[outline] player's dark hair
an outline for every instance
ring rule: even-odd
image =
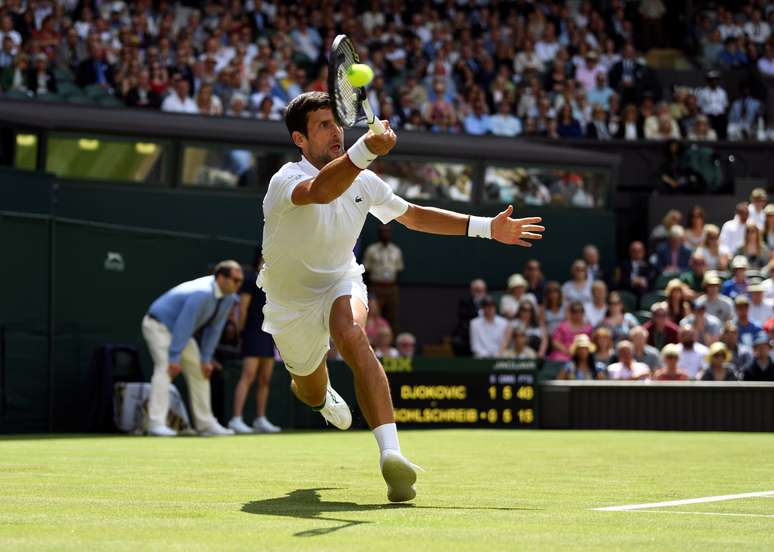
[[[219,276],[230,277],[232,274],[232,270],[239,269],[241,270],[241,265],[237,261],[231,260],[225,260],[218,263],[215,267],[213,273],[215,277]]]
[[[331,108],[331,104],[329,96],[327,92],[314,91],[300,94],[292,100],[285,109],[284,118],[286,126],[291,136],[293,132],[297,131],[307,136],[308,113],[322,109]]]

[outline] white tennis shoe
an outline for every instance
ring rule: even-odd
[[[235,435],[235,431],[233,429],[229,429],[222,426],[216,422],[214,424],[206,429],[199,432],[199,435],[205,437],[213,437],[228,436]]]
[[[162,437],[169,437],[176,436],[177,432],[165,425],[159,425],[155,426],[148,427],[147,434],[151,436]]]
[[[327,389],[325,406],[319,411],[326,421],[341,430],[346,430],[351,426],[352,420],[352,415],[349,407],[340,395],[331,387],[329,382]]]
[[[253,428],[255,432],[262,433],[276,433],[281,432],[281,428],[273,424],[264,416],[255,419],[253,423]]]
[[[380,460],[382,476],[387,484],[387,497],[390,502],[405,502],[414,499],[416,495],[415,484],[417,477],[417,472],[420,468],[409,461],[400,452],[393,450],[385,450],[382,454]]]
[[[241,417],[233,417],[228,424],[228,428],[232,429],[238,434],[253,434],[253,429],[245,423]]]

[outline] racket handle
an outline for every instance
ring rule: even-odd
[[[371,107],[369,100],[365,99],[362,103],[363,103],[363,107],[369,129],[375,134],[382,134],[386,131],[381,121],[376,118]]]

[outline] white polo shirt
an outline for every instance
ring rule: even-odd
[[[284,312],[281,320],[265,320],[264,330],[278,332],[304,310],[313,307],[327,291],[346,278],[359,277],[365,269],[355,261],[353,250],[369,212],[385,224],[406,212],[409,203],[394,194],[390,186],[370,170],[362,171],[347,190],[331,203],[297,206],[292,203],[291,196],[295,186],[316,176],[320,171],[303,157],[300,162],[285,164],[272,178],[263,202],[264,224],[262,249],[265,264],[258,278],[258,284],[267,293],[267,303],[272,305],[272,312]]]

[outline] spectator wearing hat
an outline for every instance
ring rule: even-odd
[[[499,355],[504,358],[525,359],[536,359],[538,355],[536,351],[529,346],[528,337],[523,324],[517,322],[511,325],[511,331],[506,333],[506,339],[505,339]]]
[[[706,312],[706,298],[702,296],[693,301],[691,314],[689,314],[679,322],[680,326],[687,325],[693,326],[696,333],[696,340],[708,346],[718,340],[722,331],[722,322],[715,316]]]
[[[696,341],[696,334],[692,325],[682,325],[679,330],[679,341],[677,348],[679,355],[678,366],[689,375],[694,380],[703,367],[705,362],[705,358],[709,350],[708,347]]]
[[[746,257],[738,255],[733,258],[731,263],[732,277],[724,282],[720,289],[722,294],[732,299],[741,294],[746,294],[748,285],[746,273],[749,266]]]
[[[690,379],[690,375],[679,367],[678,362],[680,355],[678,346],[674,344],[667,344],[661,352],[661,356],[664,366],[654,372],[652,379],[660,381],[684,381]]]
[[[705,291],[704,300],[707,313],[714,315],[724,323],[733,318],[734,306],[733,301],[726,296],[720,293],[721,285],[722,282],[715,270],[706,271],[703,282]]]
[[[618,361],[609,365],[607,369],[608,378],[612,380],[641,380],[648,379],[651,375],[651,371],[647,365],[634,359],[633,352],[633,346],[631,342],[627,340],[622,340],[616,345],[616,350]]]
[[[630,330],[629,335],[630,340],[633,346],[633,355],[635,360],[647,364],[651,371],[655,371],[662,366],[661,356],[658,349],[652,346],[647,344],[648,332],[643,326],[636,326]]]
[[[734,299],[736,315],[735,320],[738,333],[738,337],[740,344],[751,347],[754,339],[757,334],[762,332],[762,327],[749,319],[749,311],[750,301],[748,297],[740,294]]]
[[[770,250],[764,243],[762,236],[761,229],[750,219],[745,229],[744,244],[734,253],[738,256],[742,256],[746,258],[748,262],[748,268],[755,270],[761,270],[768,269],[770,261]]]
[[[590,335],[592,331],[592,327],[585,320],[585,310],[582,302],[578,301],[571,301],[567,310],[567,319],[561,322],[556,328],[551,336],[552,350],[548,359],[554,361],[568,361],[571,359],[570,348],[576,336],[580,334]]]
[[[599,369],[594,358],[595,346],[587,334],[579,334],[574,339],[570,349],[571,360],[568,361],[559,372],[557,379],[587,380],[600,379],[604,379],[604,368]]]
[[[507,284],[507,293],[502,296],[499,306],[499,311],[501,315],[509,319],[515,318],[520,304],[523,300],[530,300],[536,309],[537,307],[537,301],[534,295],[526,291],[528,286],[527,280],[520,274],[516,273],[511,275],[508,279]]]
[[[766,223],[766,209],[768,202],[768,195],[765,189],[759,187],[752,190],[748,207],[748,221],[754,223],[762,230],[764,230]],[[772,209],[768,211],[774,215],[774,205],[772,205]]]
[[[663,273],[679,273],[688,271],[691,254],[690,249],[684,245],[684,230],[682,226],[678,225],[673,225],[669,231],[669,241],[656,247],[655,260],[656,269]]]
[[[598,54],[593,50],[589,50],[586,54],[584,64],[576,70],[575,78],[587,92],[591,91],[597,83],[598,76],[606,77],[605,70],[598,62],[599,58]]]
[[[762,327],[770,318],[774,317],[774,301],[764,297],[764,286],[760,283],[756,282],[750,284],[747,289],[750,299],[748,315],[750,321]]]
[[[650,289],[654,276],[654,269],[647,258],[644,243],[640,241],[633,241],[629,247],[629,258],[619,266],[617,282],[620,289],[632,292],[639,298]]]
[[[740,380],[748,381],[774,381],[774,363],[770,357],[771,347],[769,337],[764,332],[760,332],[755,337],[753,341],[753,351],[754,355],[752,360],[742,371]]]
[[[689,263],[690,270],[687,271],[680,274],[679,281],[683,283],[694,295],[700,293],[703,289],[703,279],[706,272],[706,260],[703,252],[697,250],[692,253]]]
[[[720,85],[720,74],[717,70],[712,70],[707,73],[706,77],[708,82],[707,86],[699,90],[697,97],[702,112],[708,117],[710,124],[721,140],[725,140],[727,133],[727,120],[726,113],[729,104],[727,93]]]
[[[749,210],[747,202],[741,202],[736,205],[736,213],[734,218],[724,223],[721,229],[719,239],[719,245],[723,247],[730,252],[734,252],[744,244],[746,227],[749,216]]]
[[[720,341],[724,343],[732,355],[731,360],[735,373],[739,374],[745,366],[752,361],[752,349],[740,343],[738,330],[736,325],[733,321],[729,321],[724,324],[721,336]]]
[[[499,354],[504,337],[509,325],[508,321],[497,314],[496,303],[489,295],[483,297],[480,303],[482,313],[470,322],[470,345],[474,358],[497,358]]]
[[[723,342],[716,342],[711,345],[706,358],[707,366],[701,373],[697,379],[704,381],[736,381],[737,377],[732,365],[732,354]]]
[[[677,343],[678,339],[678,326],[668,318],[668,310],[666,302],[657,302],[650,307],[652,318],[642,326],[648,331],[649,335],[647,340],[648,344],[655,347],[660,350],[668,343]]]

